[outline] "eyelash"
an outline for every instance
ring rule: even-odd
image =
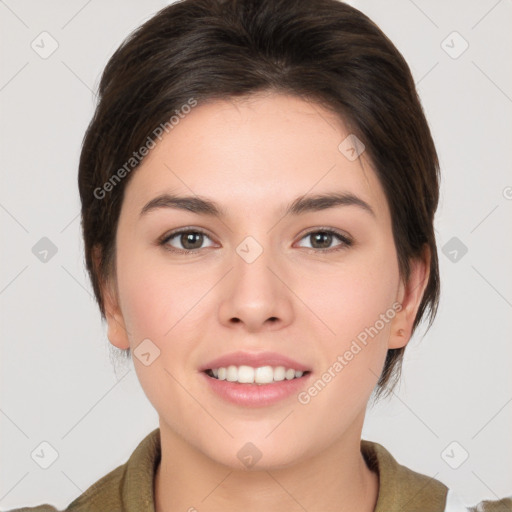
[[[311,235],[320,233],[325,234],[332,235],[342,242],[341,244],[332,248],[325,249],[305,248],[308,252],[326,252],[328,253],[335,252],[346,249],[352,246],[353,242],[351,239],[335,230],[328,228],[317,228],[304,234],[300,239],[301,240]],[[200,229],[184,228],[164,235],[158,240],[158,245],[163,246],[165,250],[176,253],[186,255],[191,255],[201,250],[201,248],[189,250],[183,249],[179,249],[169,246],[168,242],[179,235],[188,233],[201,234],[211,239],[207,233]]]

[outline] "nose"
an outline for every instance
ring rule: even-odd
[[[253,332],[282,329],[293,321],[293,293],[287,285],[286,273],[278,263],[278,258],[273,257],[270,250],[265,250],[253,261],[245,256],[243,250],[233,256],[233,268],[224,281],[222,296],[219,313],[221,323],[231,328],[235,326],[248,332]]]

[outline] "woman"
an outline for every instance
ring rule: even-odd
[[[377,398],[389,394],[398,380],[404,349],[423,317],[435,318],[440,289],[438,262],[433,222],[439,195],[439,161],[408,65],[389,39],[361,11],[335,0],[185,0],[163,9],[131,35],[110,59],[100,82],[100,100],[84,140],[78,171],[86,263],[110,342],[132,359],[144,392],[159,414],[159,427],[142,441],[127,462],[96,482],[65,510],[179,511],[280,510],[388,512],[393,511],[451,512],[468,510],[445,484],[401,466],[381,444],[360,439],[367,405],[374,391]],[[512,510],[512,499],[481,503],[478,510]],[[56,510],[47,504],[27,510]]]

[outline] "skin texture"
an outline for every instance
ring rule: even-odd
[[[383,368],[387,349],[402,347],[409,341],[412,325],[428,278],[429,254],[413,263],[409,283],[401,282],[386,197],[365,154],[350,162],[337,147],[350,133],[342,121],[317,104],[275,93],[197,106],[156,145],[135,172],[126,188],[116,236],[116,274],[103,288],[107,309],[108,337],[113,346],[134,351],[143,339],[150,339],[161,353],[148,367],[132,357],[143,390],[159,414],[163,457],[155,479],[156,512],[185,510],[214,511],[246,510],[374,511],[378,490],[378,477],[366,465],[359,448],[367,402]],[[306,389],[342,355],[361,331],[372,325],[397,302],[403,307],[308,404],[301,404],[294,395],[271,406],[250,408],[227,403],[210,390],[198,368],[212,359],[241,349],[250,352],[272,351],[292,357],[312,369]],[[371,205],[375,218],[357,206],[343,206],[283,218],[284,208],[301,194],[350,191]],[[139,216],[145,203],[164,192],[213,199],[227,212],[223,219],[163,207]],[[179,235],[166,245],[177,249],[194,248],[190,255],[174,253],[157,244],[158,238],[183,227],[205,230],[209,236],[183,246]],[[305,234],[313,228],[332,228],[351,238],[354,244],[333,252],[343,243],[335,237],[323,246]],[[235,250],[247,236],[252,236],[264,250],[254,262],[248,264]],[[247,470],[236,455],[247,442],[253,443],[263,455],[256,465]]]

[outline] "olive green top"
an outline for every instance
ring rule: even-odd
[[[447,512],[451,511],[486,512],[512,512],[512,498],[490,502],[482,502],[473,508],[452,509],[445,507],[449,489],[441,482],[425,475],[413,471],[398,463],[382,445],[371,441],[361,440],[361,451],[369,467],[379,475],[379,490],[375,512]],[[142,440],[125,464],[119,466],[93,484],[81,495],[72,502],[63,512],[155,512],[153,491],[155,472],[160,462],[161,453],[160,438],[160,430],[158,427]],[[55,507],[47,504],[34,507],[26,507],[15,509],[9,512],[59,512]]]

